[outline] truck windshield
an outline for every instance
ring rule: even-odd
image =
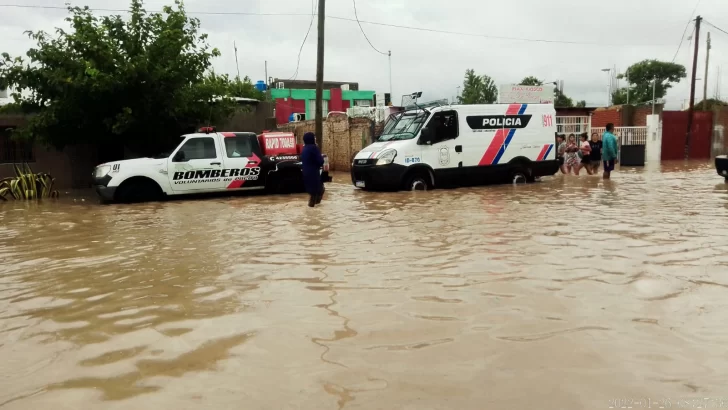
[[[170,141],[165,144],[168,147],[156,155],[155,155],[151,158],[158,159],[168,158],[172,153],[181,143],[185,141],[184,137],[180,140],[174,141]]]
[[[378,141],[405,140],[414,138],[424,123],[428,115],[426,112],[414,112],[410,113],[405,113],[390,121],[386,125],[382,135],[379,137]]]

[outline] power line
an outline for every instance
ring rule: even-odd
[[[686,37],[685,36],[687,29],[692,21],[692,19],[691,19],[686,26],[682,36],[681,41],[678,46],[678,48],[672,60],[673,64],[674,63],[678,55],[682,45],[684,42]],[[694,30],[693,28],[693,34],[694,32],[695,28]]]
[[[223,12],[201,11],[185,11],[189,14],[208,15],[233,15],[256,16],[309,16],[309,13],[279,13],[241,12]],[[0,7],[16,8],[35,9],[62,10],[68,10],[68,6],[55,6],[35,5],[13,4],[0,4]],[[131,11],[127,9],[93,8],[89,7],[89,10],[94,11],[128,13]],[[145,10],[150,13],[162,13],[162,10]]]
[[[681,38],[681,42],[679,44],[678,48],[672,61],[674,63],[685,39],[685,35],[690,24],[693,20],[693,18],[702,0],[697,0],[697,1],[693,10],[689,18]]]
[[[296,69],[293,76],[288,80],[294,80],[297,76],[299,70],[302,51],[308,37],[314,21],[316,15],[315,11],[316,7],[317,0],[312,0],[312,10],[310,23],[305,36],[300,47],[297,59],[297,64]]]
[[[557,40],[527,38],[498,36],[427,28],[384,23],[368,21],[336,16],[326,16],[327,19],[361,23],[384,27],[396,28],[415,31],[483,38],[495,40],[504,40],[542,43],[576,45],[601,46],[628,47],[648,47],[665,46],[668,44],[641,44],[627,43],[623,44]],[[244,16],[302,16],[309,17],[310,15],[306,13],[267,13],[245,12],[229,12],[186,11],[187,14],[198,15],[221,15]],[[25,5],[9,4],[0,4],[0,7],[10,7],[34,9],[51,9],[66,10],[66,7],[56,6]],[[96,8],[88,8],[93,11],[128,13],[130,10],[120,9]],[[161,13],[161,11],[153,11],[147,10],[147,12],[154,13]]]
[[[703,22],[709,25],[719,31],[725,34],[728,34],[728,31],[725,30],[720,28],[709,22],[705,20],[703,20]]]
[[[377,52],[384,55],[388,54],[380,51],[375,47],[373,45],[369,39],[364,31],[360,21],[359,22],[356,4],[356,0],[352,0],[353,2],[355,17],[359,27],[364,37],[372,48],[373,49]]]

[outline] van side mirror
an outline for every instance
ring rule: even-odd
[[[424,127],[421,132],[420,141],[421,144],[431,145],[434,140],[434,132],[431,128],[427,127]]]

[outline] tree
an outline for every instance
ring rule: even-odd
[[[125,19],[118,15],[96,17],[88,7],[68,7],[71,32],[58,28],[54,37],[44,31],[26,32],[38,45],[26,52],[27,60],[3,53],[0,63],[0,88],[12,87],[14,101],[22,110],[38,112],[15,135],[26,138],[38,138],[59,148],[69,144],[90,143],[123,145],[140,154],[152,154],[178,140],[179,135],[201,125],[230,115],[237,106],[227,97],[231,89],[250,94],[246,81],[234,81],[210,72],[211,60],[221,53],[208,45],[206,34],[199,34],[199,20],[187,17],[183,4],[178,0],[171,6],[164,7],[162,13],[146,13],[141,0],[131,0],[129,18]]]
[[[256,99],[261,101],[265,99],[265,94],[257,89],[248,76],[246,76],[241,80],[238,76],[233,80],[229,81],[228,92],[229,97],[236,97],[251,98]]]
[[[582,100],[578,102],[577,101],[576,106],[578,108],[585,108],[587,105],[585,100]]]
[[[572,99],[565,95],[562,91],[557,88],[555,91],[555,99],[554,103],[555,107],[564,107],[568,108],[574,106]]]
[[[538,86],[543,85],[543,82],[537,78],[533,76],[528,76],[521,80],[520,84],[518,85]]]
[[[655,80],[655,88],[654,98],[657,99],[663,98],[674,83],[678,83],[681,79],[686,77],[686,70],[684,66],[676,63],[654,60],[644,60],[629,66],[625,74],[621,74],[616,78],[628,80],[628,86],[615,90],[612,94],[612,100],[615,105],[627,103],[627,93],[629,88],[629,102],[633,104],[645,103],[653,100],[653,80]]]
[[[573,101],[568,97],[560,90],[556,87],[554,91],[554,107],[573,107]],[[541,80],[534,76],[527,76],[521,80],[519,85],[540,86],[544,84]]]
[[[480,76],[476,75],[473,69],[466,70],[462,93],[460,97],[458,97],[460,104],[493,104],[497,99],[498,94],[497,87],[491,77],[484,75]]]

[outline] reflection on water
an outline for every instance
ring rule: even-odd
[[[672,163],[618,171],[610,182],[596,177],[556,177],[537,184],[407,193],[376,194],[353,190],[343,174],[328,189],[325,204],[310,210],[302,196],[222,198],[106,207],[74,197],[42,204],[0,203],[0,408],[36,410],[60,403],[69,408],[150,409],[358,409],[607,408],[614,399],[719,397],[728,383],[726,312],[728,279],[728,188],[709,164]]]

